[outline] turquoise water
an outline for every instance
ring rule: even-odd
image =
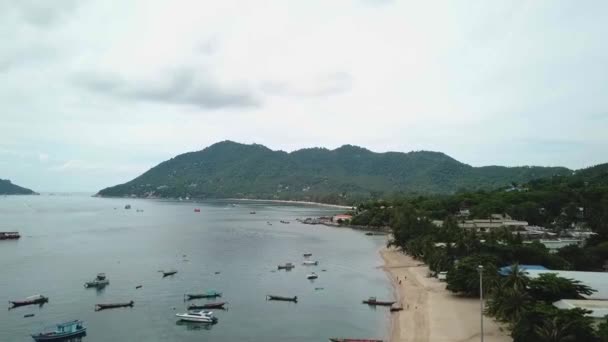
[[[39,293],[51,298],[43,307],[32,306],[0,311],[0,341],[31,341],[29,334],[54,323],[75,319],[84,320],[89,332],[83,341],[324,341],[331,337],[387,338],[390,315],[385,308],[375,310],[361,304],[361,300],[372,295],[384,298],[392,297],[391,286],[385,273],[377,267],[383,264],[377,252],[384,242],[384,237],[369,237],[358,231],[299,224],[295,218],[335,214],[337,209],[313,206],[221,201],[198,203],[151,200],[94,198],[82,195],[0,197],[0,231],[18,230],[23,236],[19,241],[0,241],[0,300],[6,302]],[[221,291],[224,295],[221,301],[229,302],[227,311],[213,310],[220,322],[213,326],[179,323],[174,314],[184,310],[183,294],[210,289]],[[84,289],[83,283],[95,277],[98,272],[106,272],[111,284],[103,290]],[[95,303],[126,302],[135,301],[135,307],[94,312]],[[265,301],[267,293],[299,297],[299,303]],[[321,265],[309,267],[301,265],[304,252],[310,252]],[[295,262],[296,267],[292,272],[276,271],[276,264]],[[177,269],[177,275],[163,278],[158,270]],[[320,277],[313,281],[305,279],[309,271],[315,271]],[[131,211],[123,209],[127,203],[132,205]],[[289,220],[291,224],[281,224],[279,220]],[[34,317],[24,318],[30,312]]]

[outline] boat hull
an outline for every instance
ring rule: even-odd
[[[374,301],[364,300],[363,303],[364,304],[375,306],[391,306],[396,302],[394,301]]]
[[[75,332],[74,332],[58,334],[54,333],[48,334],[41,334],[31,335],[32,338],[36,341],[62,341],[71,338],[79,337],[83,337],[86,336],[86,328],[84,328]]]
[[[95,311],[98,311],[108,309],[116,308],[129,307],[133,307],[134,303],[135,302],[131,301],[127,303],[122,303],[102,304],[96,304],[95,307]]]
[[[225,304],[228,304],[224,302],[219,302],[217,303],[211,303],[199,305],[195,305],[195,304],[188,306],[189,311],[190,310],[207,309],[224,309]]]
[[[217,298],[222,296],[222,294],[220,293],[217,293],[213,294],[187,294],[186,296],[188,300],[196,299],[200,299]]]
[[[12,308],[31,305],[41,305],[48,302],[49,299],[47,298],[44,298],[40,299],[33,300],[19,301],[9,301],[9,302],[12,306]]]
[[[176,314],[176,318],[177,317],[182,321],[190,322],[203,323],[210,324],[214,324],[218,322],[218,319],[215,317],[196,317],[185,315],[180,314]]]
[[[298,296],[292,297],[276,296],[272,295],[267,295],[267,300],[280,301],[285,301],[297,303],[298,300],[297,297]]]

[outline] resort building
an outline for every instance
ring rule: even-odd
[[[525,227],[528,226],[528,222],[515,220],[512,219],[506,215],[504,215],[508,217],[499,218],[494,213],[490,219],[481,219],[463,220],[458,223],[461,228],[474,231],[483,233],[485,232],[489,232],[493,230],[506,228],[512,230],[524,230]]]
[[[608,300],[587,300],[567,299],[563,299],[553,303],[553,307],[554,306],[558,308],[567,310],[571,309],[578,308],[584,309],[590,311],[586,316],[593,318],[596,324],[604,321],[604,317],[608,314]]]
[[[539,270],[529,269],[526,270],[528,277],[535,278],[544,273],[553,273],[560,277],[577,280],[597,291],[588,296],[583,296],[588,299],[601,300],[608,300],[608,272],[593,272],[573,271],[551,270]]]
[[[338,223],[346,221],[350,221],[352,219],[352,215],[346,214],[341,214],[333,216],[332,220],[334,223]]]

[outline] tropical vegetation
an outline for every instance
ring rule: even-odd
[[[31,190],[17,185],[12,183],[10,180],[6,179],[0,179],[0,195],[25,195],[36,194],[35,192]]]
[[[491,191],[462,192],[452,195],[398,197],[361,203],[354,212],[352,225],[389,226],[393,232],[390,244],[425,262],[432,273],[447,272],[447,289],[458,295],[476,297],[480,294],[480,274],[483,279],[483,290],[486,300],[486,313],[509,327],[514,341],[608,341],[608,320],[595,328],[588,311],[577,309],[566,310],[556,308],[552,304],[561,299],[580,299],[593,294],[595,290],[575,280],[547,273],[531,279],[519,264],[542,265],[550,269],[573,270],[602,270],[608,253],[608,167],[601,165],[566,176],[558,176]],[[595,233],[584,246],[568,246],[552,254],[542,243],[526,241],[516,232],[500,229],[480,234],[458,226],[464,208],[470,218],[486,218],[492,214],[507,214],[519,220],[547,227],[559,237],[573,230],[589,230]],[[505,275],[500,274],[498,269],[510,265]]]
[[[182,154],[163,162],[136,178],[124,184],[113,186],[99,191],[99,196],[123,196],[181,198],[245,198],[301,200],[341,204],[353,204],[362,200],[382,198],[398,194],[450,194],[462,189],[474,190],[481,189],[490,190],[516,183],[526,182],[536,178],[572,174],[571,170],[561,167],[474,167],[462,163],[442,153],[423,151],[404,153],[393,152],[376,153],[357,146],[345,145],[334,150],[319,148],[302,149],[289,153],[271,150],[261,145],[247,145],[224,140],[200,151]]]

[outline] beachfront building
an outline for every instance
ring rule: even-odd
[[[349,221],[352,219],[352,215],[346,214],[341,214],[333,216],[332,221],[335,223],[340,223],[344,222]]]
[[[528,222],[515,220],[512,219],[506,215],[505,216],[493,214],[490,219],[480,219],[464,220],[459,222],[458,224],[460,228],[474,231],[480,233],[490,232],[490,231],[504,228],[515,231],[520,230],[524,230],[528,226]]]
[[[570,245],[574,245],[581,246],[584,244],[584,240],[580,239],[540,239],[538,241],[548,248],[550,253],[556,253],[559,249]],[[530,243],[533,241],[524,241],[524,243]]]

